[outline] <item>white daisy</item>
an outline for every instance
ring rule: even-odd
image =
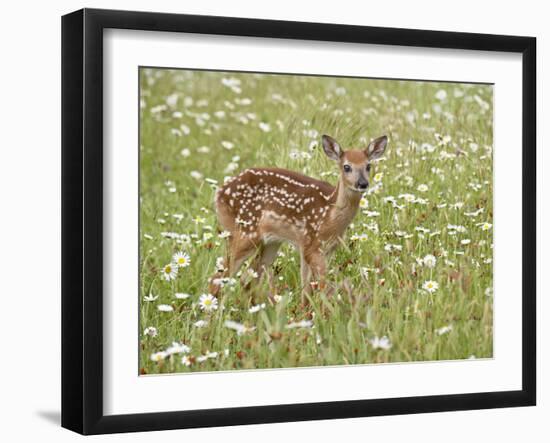
[[[392,345],[388,337],[384,336],[380,338],[377,336],[370,340],[369,341],[373,349],[379,349],[386,350],[390,349]]]
[[[429,268],[434,268],[436,264],[436,260],[437,261],[435,256],[430,254],[427,254],[422,260],[424,265]]]
[[[249,277],[252,278],[258,278],[258,276],[259,276],[257,272],[250,268],[248,268],[246,272]]]
[[[229,150],[233,149],[234,145],[234,143],[227,141],[222,141],[221,144],[225,149]]]
[[[190,347],[182,343],[174,342],[173,342],[171,346],[166,349],[166,353],[170,354],[168,355],[183,353],[189,353],[190,351]]]
[[[425,281],[422,286],[423,289],[430,293],[434,293],[439,287],[438,283],[434,281],[430,280],[426,281]]]
[[[438,335],[442,335],[447,333],[451,331],[452,329],[452,325],[449,325],[442,327],[436,330],[436,332]]]
[[[161,304],[157,306],[157,309],[162,312],[172,312],[174,309],[171,305]]]
[[[162,270],[161,272],[163,277],[166,281],[170,281],[175,279],[177,277],[178,269],[177,265],[176,265],[172,263],[168,263],[170,264],[165,265]]]
[[[181,251],[179,251],[174,254],[172,258],[173,262],[178,268],[182,268],[187,267],[189,266],[191,261],[188,253]]]
[[[267,304],[263,303],[261,304],[255,305],[249,308],[249,313],[256,313],[263,309],[265,309],[266,305]]]
[[[417,188],[418,191],[420,192],[424,192],[428,191],[429,188],[428,187],[426,184],[420,184]]]
[[[309,320],[301,320],[303,321],[296,322],[292,322],[288,324],[285,326],[287,329],[304,328],[310,328],[313,326],[313,322]]]
[[[146,328],[145,327],[143,334],[147,336],[154,337],[155,337],[158,335],[158,331],[156,327],[151,326]]]
[[[175,293],[174,295],[176,299],[186,299],[190,297],[191,295],[187,293]]]
[[[441,89],[436,92],[435,96],[438,100],[443,101],[447,98],[447,93],[445,90]]]
[[[483,231],[487,231],[491,229],[492,226],[493,225],[487,222],[481,224],[481,228]]]
[[[237,322],[229,320],[225,321],[224,326],[228,328],[236,331],[238,335],[241,335],[248,332],[254,331],[257,327],[249,327]]]
[[[210,312],[218,309],[218,301],[216,297],[210,294],[202,294],[199,299],[199,303],[200,309],[206,312]]]
[[[197,320],[193,325],[198,328],[203,328],[207,326],[208,325],[208,321],[204,320]]]
[[[202,179],[203,175],[199,172],[195,170],[194,170],[190,172],[191,177],[197,180],[198,180]]]
[[[165,351],[161,351],[159,352],[153,353],[150,358],[151,358],[151,360],[155,362],[159,362],[165,359],[169,354],[168,355]]]
[[[363,196],[360,201],[359,205],[361,209],[367,209],[369,205],[368,199]]]
[[[154,295],[151,293],[148,295],[144,296],[144,301],[147,302],[152,302],[158,299],[159,297],[159,295]]]
[[[264,132],[269,132],[271,131],[271,127],[268,123],[262,122],[259,123],[259,128]]]

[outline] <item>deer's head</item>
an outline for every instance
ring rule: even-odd
[[[336,140],[327,135],[322,135],[322,141],[323,147],[326,154],[329,158],[338,162],[342,181],[347,188],[355,192],[365,192],[369,186],[370,178],[371,162],[376,159],[382,156],[385,151],[387,144],[387,138],[385,135],[377,138],[369,143],[365,149],[361,150],[352,149],[344,151]]]

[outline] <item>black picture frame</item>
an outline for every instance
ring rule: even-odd
[[[536,38],[493,35],[311,23],[157,13],[83,9],[64,16],[62,20],[62,426],[83,434],[95,434],[310,420],[524,406],[536,405],[536,85]],[[103,31],[109,28],[308,40],[504,52],[522,54],[523,77],[522,118],[523,253],[522,264],[522,390],[493,392],[299,404],[267,405],[263,406],[106,416],[103,412],[103,298],[103,146]]]

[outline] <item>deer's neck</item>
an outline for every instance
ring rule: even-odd
[[[361,198],[361,193],[355,192],[349,189],[340,179],[338,182],[335,192],[336,194],[331,208],[329,217],[332,225],[336,228],[337,234],[338,236],[342,235],[345,230],[351,222],[357,212]]]

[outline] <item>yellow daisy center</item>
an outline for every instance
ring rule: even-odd
[[[165,267],[165,272],[167,273],[171,273],[172,269],[171,270],[171,265],[170,267],[169,265]]]
[[[208,299],[205,299],[203,303],[204,303],[205,306],[210,306],[212,304],[212,300]]]

